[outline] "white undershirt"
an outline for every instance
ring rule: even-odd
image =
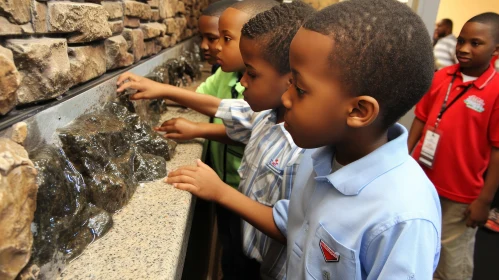
[[[479,77],[474,77],[466,75],[462,73],[461,73],[463,78],[463,82],[465,83],[467,82],[476,80]]]

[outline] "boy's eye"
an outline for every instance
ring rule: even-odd
[[[224,37],[224,41],[228,42],[232,40],[230,37],[226,36]]]
[[[470,44],[473,44],[471,45],[475,47],[479,45],[479,42],[474,41]]]
[[[252,78],[255,78],[256,76],[256,74],[251,72],[247,72],[247,75]]]
[[[214,42],[218,41],[219,38],[211,37],[207,39],[210,41],[208,42]]]
[[[305,94],[307,92],[297,86],[295,83],[294,86],[298,94],[298,96],[301,96]]]
[[[464,44],[464,40],[462,39],[458,39],[457,42],[459,44]]]

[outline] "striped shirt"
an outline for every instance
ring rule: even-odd
[[[437,71],[445,67],[453,65],[457,63],[456,54],[456,50],[457,38],[452,34],[451,34],[439,39],[434,47],[434,54]]]
[[[275,109],[255,113],[245,101],[232,99],[223,99],[215,116],[221,118],[224,122],[228,136],[232,139],[247,144],[245,149],[239,172],[241,177],[239,191],[254,200],[271,207],[279,200],[289,198],[299,160],[304,150],[294,144],[291,136],[285,129],[282,123],[276,124],[277,117]],[[274,279],[285,279],[286,248],[256,229],[247,222],[242,221],[242,229],[243,251],[248,257],[253,258],[261,263],[261,272],[263,277]]]

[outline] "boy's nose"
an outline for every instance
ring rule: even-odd
[[[222,48],[220,42],[222,40],[218,40],[216,44],[216,50],[220,52],[222,51]]]
[[[289,86],[287,90],[285,91],[281,97],[281,101],[283,105],[286,109],[290,109],[292,105],[291,99],[290,96],[290,91],[292,88],[292,86]]]

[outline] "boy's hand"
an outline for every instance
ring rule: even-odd
[[[163,131],[167,133],[164,136],[165,138],[179,140],[190,140],[199,137],[200,133],[200,128],[198,123],[192,122],[183,118],[174,118],[164,122],[160,127],[153,128],[157,131]]]
[[[138,92],[134,94],[129,98],[133,100],[144,99],[156,99],[165,97],[165,88],[167,85],[156,82],[151,80],[144,77],[139,76],[129,72],[127,72],[119,76],[116,85],[120,87],[116,91],[120,93],[127,89],[134,89]]]
[[[185,166],[169,173],[166,182],[173,185],[175,188],[187,191],[200,198],[211,201],[219,202],[225,189],[231,187],[222,182],[215,171],[198,159],[196,163],[198,166]]]
[[[467,220],[466,221],[466,226],[474,228],[478,226],[481,226],[485,224],[488,218],[489,213],[490,209],[490,204],[484,202],[479,199],[476,199],[470,204],[464,214]]]

